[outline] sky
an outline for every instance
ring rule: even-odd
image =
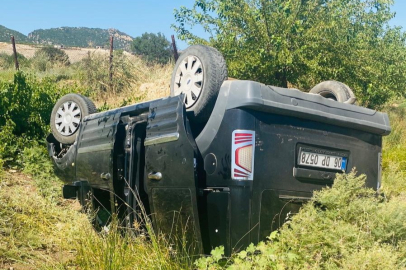
[[[162,32],[169,41],[171,34],[175,34],[174,30],[170,27],[175,21],[173,11],[181,6],[192,7],[195,1],[193,0],[13,0],[0,0],[0,24],[6,27],[20,32],[26,35],[31,32],[37,29],[44,29],[55,28],[64,26],[79,27],[102,28],[102,29],[115,28],[133,37],[141,36],[144,32],[155,33]],[[396,0],[392,10],[397,13],[395,17],[391,22],[391,25],[401,26],[406,31],[406,0]],[[186,48],[187,44],[177,39],[177,44],[180,49]],[[193,32],[203,37],[208,37],[201,29],[197,29]]]

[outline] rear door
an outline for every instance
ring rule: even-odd
[[[185,109],[181,97],[177,96],[151,103],[150,108],[145,143],[145,185],[148,195],[155,228],[158,233],[165,233],[172,243],[184,247],[186,243],[191,253],[200,253],[202,249],[197,203],[197,189],[196,164],[197,148],[190,131]]]

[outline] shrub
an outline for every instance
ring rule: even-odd
[[[389,115],[392,130],[390,136],[384,137],[383,144],[383,153],[382,164],[383,168],[382,181],[382,187],[385,193],[389,195],[396,195],[403,192],[406,192],[406,181],[404,180],[406,176],[406,120],[405,122],[406,112],[405,104],[393,104],[392,102],[390,106],[386,106],[385,111],[387,111]]]
[[[94,94],[105,93],[111,90],[114,93],[119,93],[130,89],[135,80],[134,71],[134,65],[122,51],[115,51],[113,58],[113,75],[112,82],[110,82],[109,71],[109,60],[106,56],[94,53],[90,54],[80,62],[78,67],[79,79],[85,87],[92,90]],[[110,83],[112,83],[112,89],[110,89]]]
[[[15,55],[11,55],[4,53],[0,53],[0,69],[5,70],[9,69],[13,69],[15,67],[14,56]],[[29,62],[29,60],[23,55],[19,53],[17,53],[17,57],[19,64],[20,67],[24,67],[28,66]]]
[[[371,189],[365,188],[365,176],[358,176],[353,172],[347,175],[338,175],[332,188],[328,188],[314,193],[314,198],[296,215],[277,232],[273,232],[266,243],[262,242],[256,246],[252,245],[245,250],[235,254],[230,258],[223,258],[223,250],[215,249],[210,257],[197,260],[195,264],[199,269],[223,269],[227,267],[231,269],[361,269],[399,269],[406,266],[405,256],[406,232],[406,196],[389,199],[379,196]]]
[[[53,107],[57,99],[62,95],[69,91],[63,88],[58,88],[56,84],[51,80],[46,78],[39,82],[35,78],[28,76],[21,72],[15,73],[13,82],[0,82],[0,140],[2,143],[0,146],[0,158],[6,162],[6,165],[21,165],[21,154],[24,148],[37,145],[37,142],[43,141],[49,130],[50,115]]]
[[[32,61],[32,67],[40,71],[45,71],[56,66],[61,66],[65,67],[70,65],[70,63],[68,55],[62,50],[58,48],[50,47],[43,47],[38,50],[35,53],[31,61]]]

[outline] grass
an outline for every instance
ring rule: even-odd
[[[42,148],[26,149],[24,161],[25,165],[24,174],[15,170],[7,171],[0,170],[0,244],[0,269],[7,269],[11,267],[17,269],[180,269],[189,269],[191,262],[190,256],[174,252],[170,247],[169,241],[162,236],[153,234],[151,225],[147,226],[147,233],[136,228],[123,230],[115,218],[109,227],[97,232],[90,223],[94,213],[82,213],[78,202],[61,199],[60,194],[61,183],[52,173],[52,167],[50,161],[42,153]]]
[[[16,269],[67,269],[74,266],[74,245],[78,236],[78,224],[88,224],[88,220],[86,216],[78,213],[75,209],[75,204],[67,201],[57,203],[52,203],[42,196],[33,182],[32,178],[20,173],[16,173],[4,172],[0,182],[0,255],[0,268],[4,269],[12,267]]]
[[[384,140],[383,170],[383,190],[385,195],[376,196],[375,192],[364,187],[365,178],[354,173],[340,176],[333,187],[316,193],[313,199],[279,231],[272,234],[267,241],[235,254],[230,258],[223,258],[224,249],[218,248],[212,251],[212,256],[199,258],[192,267],[193,259],[185,254],[173,252],[167,239],[156,235],[150,230],[149,234],[122,230],[115,219],[108,229],[97,232],[90,226],[91,213],[87,215],[79,211],[79,205],[73,202],[62,200],[59,195],[61,183],[52,175],[52,167],[40,148],[27,149],[24,153],[24,174],[18,173],[2,172],[0,187],[0,267],[14,267],[18,269],[188,269],[192,268],[207,269],[303,269],[406,269],[406,189],[403,183],[404,164],[405,160],[398,152],[406,141],[405,136],[404,110],[401,106],[388,110],[392,121],[393,133]]]
[[[383,181],[382,190],[389,195],[397,195],[406,192],[406,120],[406,103],[396,103],[385,108],[389,115],[392,131],[390,135],[384,138],[383,143],[383,157],[382,164],[383,168],[382,181]]]
[[[214,250],[211,257],[198,259],[195,264],[198,269],[345,269],[406,269],[406,194],[389,198],[381,196],[376,196],[376,192],[371,189],[365,188],[365,176],[353,172],[347,175],[339,175],[335,181],[333,187],[316,192],[310,203],[305,204],[300,212],[296,215],[277,232],[273,232],[267,241],[254,246],[253,245],[229,258],[224,258],[222,250]]]

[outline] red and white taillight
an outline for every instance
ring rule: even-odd
[[[254,166],[255,137],[255,131],[245,130],[235,130],[232,134],[232,168],[231,166],[232,174],[232,179],[239,180],[253,180]]]

